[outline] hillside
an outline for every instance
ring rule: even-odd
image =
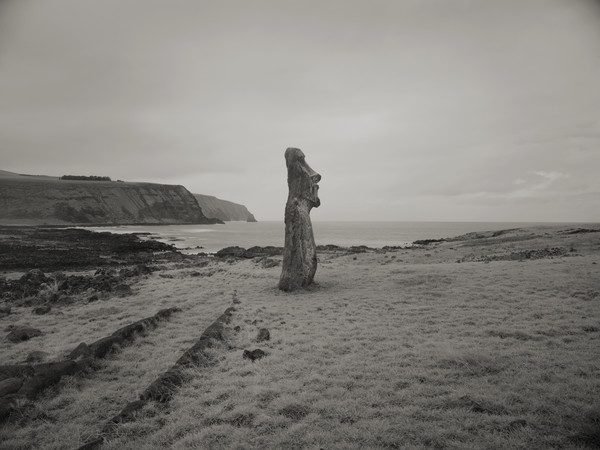
[[[0,224],[39,225],[51,225],[132,224],[203,224],[220,223],[219,219],[210,219],[204,215],[194,196],[184,186],[147,183],[108,181],[61,180],[55,177],[22,175],[0,170]]]
[[[249,212],[246,206],[232,202],[220,199],[216,197],[202,194],[193,194],[197,200],[202,210],[207,217],[216,218],[225,221],[239,221],[256,222],[256,220],[252,213]]]

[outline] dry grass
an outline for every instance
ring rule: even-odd
[[[485,237],[486,245],[473,245],[472,241],[443,242],[425,248],[351,255],[321,254],[316,288],[288,295],[275,289],[280,268],[264,268],[257,262],[218,263],[227,271],[215,271],[211,277],[165,279],[155,275],[139,287],[137,309],[145,298],[158,308],[155,295],[162,294],[161,307],[184,305],[187,311],[161,326],[162,334],[150,335],[108,361],[103,373],[66,381],[58,394],[48,393],[37,407],[41,417],[28,420],[24,426],[4,425],[0,434],[14,448],[66,448],[75,446],[146,386],[156,366],[168,365],[169,354],[174,360],[235,297],[239,301],[233,320],[229,346],[215,349],[216,366],[196,370],[192,381],[180,389],[169,405],[149,404],[133,422],[122,424],[103,447],[109,449],[168,448],[178,449],[233,448],[325,448],[329,449],[390,448],[538,448],[590,448],[599,445],[600,339],[600,233],[564,235],[553,229],[537,229]],[[524,261],[456,262],[468,254],[487,255],[547,247],[575,248],[567,256]],[[242,358],[243,351],[262,348],[268,356],[254,362]],[[127,373],[141,381],[120,388],[121,397],[112,393]],[[200,303],[213,311],[203,327],[198,326]],[[261,327],[270,329],[271,341],[256,343],[256,335]],[[101,396],[111,397],[112,413],[94,401]],[[167,289],[180,289],[170,298],[164,298]],[[172,284],[158,288],[158,282]]]

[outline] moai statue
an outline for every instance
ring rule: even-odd
[[[317,267],[317,256],[311,220],[309,214],[312,208],[320,206],[320,200],[318,196],[318,183],[322,177],[306,163],[304,153],[298,148],[288,148],[285,153],[288,176],[287,177],[289,192],[285,210],[285,242],[282,271],[279,283],[279,289],[286,291],[293,291],[299,288],[308,286],[312,283]]]

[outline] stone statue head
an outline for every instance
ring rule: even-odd
[[[287,148],[285,154],[286,164],[288,172],[288,178],[289,194],[290,198],[296,198],[307,201],[309,207],[320,207],[320,200],[318,196],[318,183],[321,179],[321,175],[317,173],[306,163],[304,154],[299,148]]]

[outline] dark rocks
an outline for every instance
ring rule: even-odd
[[[68,269],[96,268],[114,265],[116,259],[121,264],[146,264],[152,261],[154,252],[164,252],[165,257],[177,254],[173,246],[156,241],[148,240],[142,240],[137,236],[129,234],[98,233],[82,229],[70,229],[27,227],[0,227],[0,269],[28,269],[34,267],[47,272]],[[35,284],[42,279],[38,275],[30,274],[25,281],[29,281]],[[22,285],[21,280],[14,280]],[[69,257],[65,258],[66,253]]]
[[[243,255],[246,251],[247,250],[243,248],[238,246],[230,246],[232,247],[227,247],[220,250],[215,254],[215,256],[220,258],[231,257],[243,257]]]
[[[8,378],[19,377],[31,377],[34,373],[34,368],[30,365],[24,365],[18,364],[20,365],[6,365],[0,366],[0,381]]]
[[[253,361],[260,359],[266,356],[266,354],[263,350],[259,349],[256,349],[251,351],[247,350],[244,350],[243,354],[243,358],[246,359]]]
[[[273,256],[278,256],[283,254],[283,247],[268,246],[262,247],[258,246],[254,246],[245,251],[243,255],[244,258],[266,257]]]
[[[91,364],[91,359],[78,361],[65,361],[39,364],[34,366],[34,376],[25,380],[18,394],[29,399],[34,399],[46,388],[57,383],[63,376],[69,375],[73,375],[85,369]]]
[[[373,250],[367,246],[363,245],[359,245],[361,246],[351,246],[348,251],[351,253],[365,253],[369,250]]]
[[[86,358],[92,355],[92,351],[88,345],[82,342],[73,350],[71,352],[68,356],[68,359],[75,360],[81,358]]]
[[[20,389],[23,384],[23,379],[15,377],[13,378],[8,378],[0,381],[0,398],[10,394],[16,393]]]
[[[152,273],[153,269],[148,266],[143,264],[139,264],[132,268],[124,268],[119,271],[119,275],[121,278],[125,278],[144,275],[148,275]]]
[[[119,284],[114,288],[114,292],[116,295],[120,297],[124,297],[129,296],[133,294],[133,292],[130,286],[125,284]]]
[[[445,242],[447,240],[442,238],[443,239],[431,239],[417,240],[413,242],[413,245],[419,245],[426,246],[430,244],[435,243]]]
[[[262,247],[256,246],[247,249],[237,246],[223,248],[214,255],[220,258],[242,258],[249,259],[262,257],[263,258],[273,256],[279,256],[283,254],[283,247],[269,246]]]
[[[48,281],[48,279],[43,272],[39,269],[32,269],[26,273],[21,277],[19,281],[30,285],[36,285],[38,286]]]
[[[256,337],[257,342],[261,342],[270,340],[270,334],[269,330],[265,328],[261,328],[258,333],[257,338]]]
[[[41,306],[34,308],[32,312],[35,314],[39,315],[43,315],[49,313],[51,310],[51,306],[49,305],[44,305],[42,306]]]
[[[7,339],[11,342],[16,343],[29,340],[34,337],[42,335],[41,330],[27,326],[18,326],[13,328],[7,336]]]
[[[340,246],[332,244],[329,244],[325,245],[319,245],[317,246],[317,250],[322,251],[334,251],[339,250],[342,248]]]
[[[6,306],[2,305],[4,306],[0,306],[0,318],[10,315],[12,310],[10,306]]]

